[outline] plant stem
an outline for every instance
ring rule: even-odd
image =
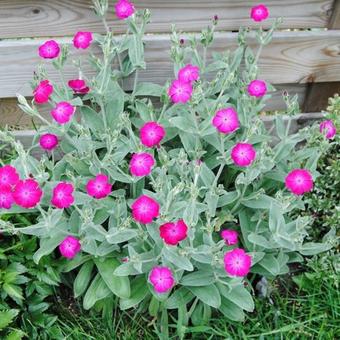
[[[103,24],[107,33],[111,32],[110,31],[109,27],[107,23],[107,21],[105,15],[101,17],[102,19]]]
[[[157,122],[160,122],[163,117],[164,114],[168,105],[164,103],[162,110],[158,119]]]
[[[105,107],[102,99],[100,96],[99,101],[99,103],[102,116],[104,125],[105,132],[107,129],[107,123],[105,111]]]
[[[138,81],[139,69],[137,68],[135,72],[134,81],[133,90],[132,94],[134,98],[136,90]]]
[[[289,117],[285,133],[286,138],[289,134],[290,126],[291,126],[292,118],[290,115]]]
[[[66,83],[63,72],[62,73],[61,69],[58,68],[58,72],[60,76],[61,80],[65,93],[66,99],[69,99],[67,85],[66,87]]]

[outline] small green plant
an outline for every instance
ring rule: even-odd
[[[53,326],[57,317],[47,313],[50,306],[49,299],[55,294],[55,288],[60,282],[60,278],[58,266],[52,257],[46,257],[37,264],[33,261],[33,256],[37,249],[37,239],[22,235],[18,236],[1,238],[0,249],[0,309],[5,313],[14,308],[13,319],[15,318],[15,326],[20,329],[22,333],[32,338],[36,338],[39,334],[42,340],[44,333],[48,334],[52,334]],[[8,220],[19,225],[23,222],[18,221],[15,216],[7,216]],[[29,219],[26,223],[32,223]]]

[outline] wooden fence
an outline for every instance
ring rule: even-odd
[[[275,32],[272,43],[265,47],[260,59],[261,78],[273,83],[279,90],[273,97],[267,107],[268,111],[282,109],[284,104],[281,98],[281,92],[284,88],[291,94],[298,93],[301,106],[305,112],[316,112],[325,107],[328,97],[340,90],[340,0],[268,0],[264,2],[270,8],[270,19],[263,24],[267,28],[277,17],[283,17],[283,22],[279,31]],[[0,126],[5,124],[26,126],[30,123],[17,106],[14,97],[18,92],[29,97],[32,93],[29,83],[39,62],[37,47],[48,38],[53,38],[62,43],[69,43],[74,33],[81,30],[90,30],[94,32],[103,32],[103,26],[99,19],[95,16],[91,7],[91,0],[0,0]],[[234,48],[239,26],[258,26],[249,19],[249,9],[260,1],[230,0],[216,0],[212,1],[200,0],[133,0],[138,9],[150,8],[152,15],[146,38],[146,52],[147,70],[140,75],[141,81],[151,81],[161,84],[172,76],[169,49],[169,36],[171,24],[176,24],[177,28],[189,32],[196,32],[210,23],[214,15],[218,14],[219,22],[215,45],[217,51]],[[110,5],[108,23],[115,33],[120,34],[125,30],[124,22],[115,20],[113,12],[114,1],[109,0]],[[65,70],[67,79],[76,75],[76,69],[70,64]],[[52,80],[58,80],[57,74],[49,63],[45,63]],[[84,72],[91,77],[91,69],[87,64]],[[126,81],[126,89],[131,89],[131,82]]]

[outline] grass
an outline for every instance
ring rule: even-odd
[[[325,269],[319,268],[309,267],[307,272],[295,276],[289,275],[273,282],[269,288],[271,292],[270,296],[266,298],[256,298],[256,307],[254,313],[248,313],[246,321],[242,323],[236,323],[218,315],[207,325],[196,327],[187,327],[185,339],[271,339],[275,340],[284,339],[314,339],[331,340],[340,338],[340,326],[338,321],[340,317],[340,294],[338,288],[339,278],[338,273],[329,267]],[[158,339],[150,320],[142,315],[115,310],[113,318],[108,322],[92,312],[83,311],[76,301],[67,306],[60,303],[55,311],[58,315],[57,326],[65,339],[76,340],[80,339],[109,340]],[[179,339],[176,335],[176,325],[172,325],[172,339]],[[321,267],[316,260],[317,266]]]

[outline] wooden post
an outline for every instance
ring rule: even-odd
[[[314,83],[312,78],[307,87],[305,101],[302,109],[304,113],[305,112],[317,112],[322,111],[327,109],[328,103],[328,98],[333,96],[337,93],[340,93],[340,82],[336,82]],[[329,30],[335,30],[340,29],[340,0],[334,0],[331,17],[327,26]]]

